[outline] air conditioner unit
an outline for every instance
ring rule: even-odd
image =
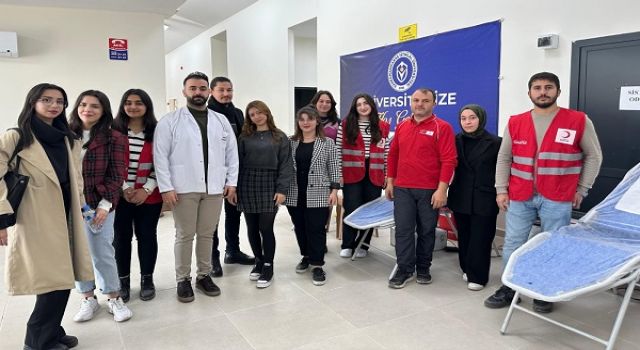
[[[18,57],[18,47],[17,32],[0,32],[0,57],[10,57],[14,58]]]

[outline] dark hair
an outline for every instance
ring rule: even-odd
[[[419,88],[415,90],[414,93],[419,91],[420,92],[424,94],[426,94],[431,93],[434,100],[434,103],[437,104],[437,100],[435,91],[433,89],[429,88]]]
[[[123,94],[116,117],[113,122],[112,129],[116,130],[127,136],[128,132],[128,125],[131,118],[127,114],[125,111],[126,100],[132,95],[139,96],[146,109],[143,119],[144,132],[145,136],[145,141],[152,142],[157,120],[155,116],[152,101],[149,95],[143,89],[129,89]]]
[[[109,137],[111,127],[113,120],[112,112],[110,102],[107,96],[99,90],[88,90],[81,93],[78,97],[74,105],[70,115],[70,128],[77,137],[82,138],[83,130],[83,124],[78,114],[78,108],[84,97],[89,96],[97,98],[103,110],[103,112],[97,123],[91,127],[89,140],[83,145],[83,148],[87,148],[89,144],[93,141],[96,135],[101,134],[107,137]]]
[[[222,83],[227,82],[231,84],[232,84],[231,80],[229,78],[221,76],[220,76],[213,78],[210,84],[210,88],[213,89],[218,83]]]
[[[209,80],[207,75],[204,73],[197,71],[196,71],[187,75],[183,81],[183,86],[186,86],[186,82],[190,79],[201,79],[206,81],[208,85]]]
[[[371,144],[377,144],[382,138],[382,134],[380,130],[379,123],[380,120],[377,108],[375,102],[371,96],[364,93],[360,93],[353,98],[352,103],[344,123],[346,122],[344,140],[351,145],[355,145],[358,136],[360,132],[359,124],[358,123],[359,115],[357,111],[357,99],[364,98],[371,108],[371,112],[369,116],[369,120],[370,124],[368,128],[371,135]]]
[[[257,131],[257,127],[250,117],[249,112],[250,109],[255,108],[259,111],[267,115],[267,125],[272,134],[274,142],[277,143],[281,142],[280,135],[280,131],[275,125],[274,118],[270,110],[264,102],[257,100],[250,102],[247,106],[245,110],[245,121],[243,124],[241,135],[247,136],[251,136]]]
[[[310,104],[317,108],[317,103],[322,95],[327,95],[331,102],[331,109],[328,111],[327,116],[329,123],[338,123],[339,120],[336,108],[337,103],[333,96],[329,91],[323,90],[319,90],[313,97],[310,102]]]
[[[555,84],[557,89],[560,90],[560,82],[558,76],[552,73],[548,72],[541,72],[533,75],[529,80],[528,85],[528,89],[530,90],[532,85],[534,81],[543,80],[551,81]]]
[[[57,90],[62,94],[64,102],[63,109],[59,116],[58,116],[53,120],[57,123],[62,124],[67,131],[67,136],[71,149],[74,145],[74,136],[69,127],[66,116],[65,111],[68,104],[68,98],[65,90],[58,86],[50,83],[40,83],[29,90],[25,99],[24,104],[17,121],[18,127],[22,132],[23,147],[25,148],[31,145],[34,141],[31,123],[33,117],[37,118],[35,108],[37,102],[46,90]]]
[[[314,105],[308,105],[303,107],[296,113],[295,124],[295,130],[294,135],[290,138],[295,141],[303,141],[303,133],[299,125],[299,121],[305,113],[311,120],[316,120],[316,137],[324,137],[324,133],[322,124],[320,121],[320,117],[318,112]]]

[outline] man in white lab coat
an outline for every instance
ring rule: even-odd
[[[188,105],[166,115],[157,124],[154,139],[154,163],[158,184],[164,203],[173,209],[176,233],[174,246],[178,301],[189,302],[195,300],[191,282],[191,261],[194,237],[196,237],[196,251],[197,267],[196,288],[210,296],[220,295],[220,290],[210,278],[213,235],[220,214],[223,198],[227,198],[231,203],[235,204],[239,163],[236,139],[232,128],[226,117],[207,108],[207,99],[210,94],[208,78],[204,73],[194,72],[185,77],[183,85],[183,93]]]

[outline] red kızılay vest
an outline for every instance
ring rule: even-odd
[[[134,184],[134,188],[137,189],[142,188],[146,182],[153,169],[153,146],[151,142],[145,141],[142,148],[138,162],[138,168],[136,172],[136,179]],[[162,199],[157,186],[149,195],[144,203],[152,204],[162,203]],[[129,159],[127,155],[127,162]]]
[[[512,116],[508,122],[509,131],[512,141],[512,163],[508,190],[510,200],[523,201],[529,200],[533,196],[534,190],[534,170],[535,172],[535,187],[538,193],[551,200],[558,201],[572,201],[575,195],[582,166],[583,153],[579,145],[584,133],[586,118],[584,113],[570,109],[560,108],[550,125],[544,136],[538,152],[538,148],[533,120],[530,112]]]
[[[357,183],[363,179],[365,174],[365,147],[362,135],[359,133],[354,146],[346,142],[346,121],[341,125],[343,138],[342,147],[342,168],[343,180],[345,184]],[[382,139],[376,144],[371,143],[369,147],[369,176],[371,183],[377,186],[383,186],[385,177],[384,169],[385,143],[386,143],[390,128],[387,122],[380,120],[379,123]]]

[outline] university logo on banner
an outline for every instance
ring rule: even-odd
[[[387,76],[389,83],[394,90],[398,92],[403,92],[411,88],[415,81],[417,76],[418,68],[417,61],[414,55],[408,51],[401,51],[394,55],[388,66]]]
[[[452,31],[348,55],[341,56],[340,98],[341,116],[346,116],[353,97],[359,93],[368,93],[373,97],[381,117],[390,123],[392,130],[404,119],[411,115],[410,102],[412,93],[417,89],[426,87],[435,90],[437,105],[434,110],[435,115],[449,122],[456,130],[460,130],[458,119],[459,110],[462,106],[472,103],[481,105],[487,112],[486,129],[497,134],[499,91],[500,56],[500,39],[501,23],[496,21],[467,28]]]

